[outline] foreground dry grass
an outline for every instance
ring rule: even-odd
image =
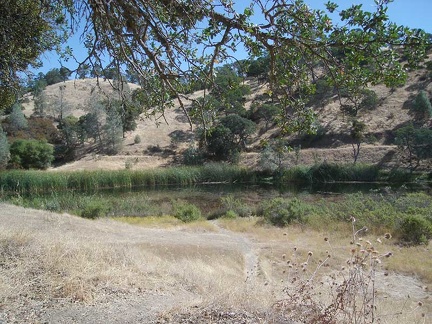
[[[257,225],[257,219],[223,220],[216,222],[199,222],[190,226],[180,225],[168,217],[158,227],[156,220],[150,218],[136,226],[112,220],[87,220],[64,214],[56,214],[0,204],[0,322],[16,323],[135,323],[172,322],[247,323],[288,322],[289,308],[278,308],[283,314],[279,317],[274,306],[287,298],[282,289],[292,286],[293,274],[287,261],[301,263],[308,259],[309,267],[303,276],[308,276],[330,252],[332,257],[318,272],[321,280],[338,273],[347,255],[346,236],[333,234],[327,243],[323,237],[329,234],[312,232],[300,228],[280,229]],[[376,273],[379,300],[378,309],[384,323],[402,323],[427,322],[431,320],[430,294],[421,282],[411,276],[391,271],[404,263],[395,259],[394,263]],[[395,248],[392,244],[383,243],[383,250]],[[410,249],[410,256],[415,260],[414,253]],[[418,256],[425,256],[420,248]],[[130,223],[133,219],[122,219]],[[313,257],[307,254],[313,250]]]

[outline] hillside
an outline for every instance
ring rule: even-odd
[[[181,152],[193,142],[193,134],[187,121],[176,102],[173,110],[166,111],[165,115],[158,118],[140,118],[136,129],[126,134],[121,152],[113,156],[107,156],[94,153],[90,148],[83,151],[79,160],[53,168],[53,170],[112,169],[123,169],[127,165],[131,168],[149,168],[169,165],[180,159]],[[426,90],[430,97],[432,93],[432,85],[428,70],[410,71],[406,85],[393,89],[389,89],[382,85],[369,88],[377,94],[379,106],[372,110],[359,110],[358,119],[366,124],[365,141],[362,145],[359,162],[372,163],[380,162],[394,164],[401,160],[393,143],[393,131],[413,119],[410,107],[413,100],[420,90]],[[319,128],[319,135],[315,137],[306,137],[301,141],[291,137],[292,143],[302,146],[301,153],[296,156],[293,152],[286,162],[290,165],[301,163],[309,164],[322,161],[347,162],[352,161],[352,150],[349,134],[349,117],[343,113],[337,95],[326,96],[325,102],[314,107],[318,116]],[[99,80],[99,87],[96,79],[85,79],[83,80],[69,80],[64,83],[51,85],[44,90],[49,102],[59,101],[60,92],[59,87],[64,84],[63,99],[68,109],[67,113],[78,117],[86,113],[85,104],[96,90],[106,94],[113,93],[110,81]],[[265,132],[263,123],[248,145],[248,152],[242,154],[241,163],[256,168],[262,140],[277,136],[278,132],[274,127]],[[247,98],[246,109],[259,99],[267,88],[251,77],[244,82],[251,87],[252,92]],[[32,115],[34,105],[33,98],[29,97],[28,102],[24,104],[26,116]],[[201,91],[192,94],[190,98],[197,98],[203,95]],[[141,142],[134,145],[134,139],[137,134],[141,137]],[[136,85],[130,84],[131,91],[139,87]]]

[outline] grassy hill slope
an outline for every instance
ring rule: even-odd
[[[180,159],[181,153],[194,139],[193,133],[179,106],[175,103],[174,109],[166,111],[164,116],[150,118],[140,117],[136,130],[126,133],[123,147],[119,154],[114,156],[99,155],[92,151],[90,146],[82,152],[80,160],[54,168],[59,170],[98,169],[147,168],[169,165]],[[412,102],[420,90],[425,90],[430,96],[432,92],[431,77],[426,69],[410,71],[406,85],[391,90],[380,84],[371,88],[378,96],[378,106],[372,110],[360,110],[356,118],[366,123],[365,140],[358,162],[373,163],[395,163],[401,160],[393,143],[394,130],[404,125],[414,118],[411,108]],[[350,135],[350,119],[341,109],[341,103],[336,94],[327,94],[326,99],[314,107],[318,116],[319,132],[317,136],[291,136],[292,143],[303,147],[299,155],[292,153],[287,164],[308,164],[325,161],[344,162],[352,162],[352,151]],[[79,117],[87,112],[85,107],[93,92],[99,91],[105,94],[112,94],[111,81],[91,79],[71,80],[64,83],[51,85],[46,88],[45,94],[49,102],[54,104],[60,100],[60,86],[64,86],[63,99],[67,108],[65,113]],[[274,127],[266,131],[262,123],[250,143],[248,152],[242,154],[241,163],[256,168],[262,140],[278,136],[278,129]],[[248,79],[244,82],[251,87],[252,93],[247,97],[246,108],[250,108],[252,104],[261,98],[267,87],[254,79]],[[29,97],[28,102],[24,104],[26,115],[31,115],[34,107],[33,97]],[[201,90],[192,94],[190,98],[197,98],[203,95]],[[135,144],[134,139],[138,134],[142,142]],[[139,87],[136,85],[130,84],[131,91]],[[50,115],[55,116],[55,111],[46,111]]]

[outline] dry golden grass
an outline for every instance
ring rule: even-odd
[[[179,219],[169,215],[165,215],[163,216],[155,216],[137,217],[129,216],[119,217],[115,217],[112,219],[118,221],[134,225],[141,226],[151,228],[183,228],[192,231],[216,231],[216,227],[211,223],[204,219],[196,221],[189,223],[185,223],[180,220]]]
[[[180,312],[193,305],[199,306],[197,310],[226,308],[254,312],[269,312],[276,301],[288,299],[283,290],[288,287],[295,288],[291,279],[298,275],[294,270],[307,262],[302,279],[313,277],[324,282],[333,275],[340,276],[348,270],[342,270],[351,254],[350,237],[344,233],[339,236],[305,229],[300,227],[278,228],[262,225],[259,218],[221,219],[215,222],[200,221],[195,223],[181,224],[171,217],[143,218],[122,218],[121,222],[110,220],[91,221],[67,215],[62,215],[30,210],[12,206],[1,205],[2,211],[0,218],[0,304],[7,314],[23,309],[21,305],[26,305],[25,311],[32,310],[32,301],[43,301],[55,309],[58,300],[75,301],[74,308],[90,304],[99,304],[112,309],[118,300],[152,304],[151,293],[163,296],[175,296],[176,311]],[[410,323],[414,320],[431,319],[430,293],[417,286],[422,283],[411,276],[403,275],[404,271],[412,271],[419,275],[423,266],[430,267],[430,263],[426,262],[427,248],[397,248],[390,242],[378,243],[374,237],[363,237],[362,244],[367,245],[370,240],[382,253],[392,250],[394,257],[385,260],[376,273],[378,296],[377,306],[380,314],[389,314],[383,319],[384,323]],[[163,302],[168,297],[162,297],[162,302],[155,307],[159,311],[166,311],[173,305]],[[245,268],[256,267],[256,274],[245,275]],[[414,270],[400,268],[405,259]],[[324,302],[332,297],[327,289]],[[404,308],[403,315],[397,315],[402,304]],[[417,310],[418,301],[423,302],[423,306]],[[44,317],[40,315],[37,320],[42,321]],[[385,275],[387,267],[392,270]],[[328,287],[324,284],[320,289]]]
[[[414,276],[420,278],[428,285],[430,290],[432,290],[432,267],[431,248],[428,246],[420,246],[418,247],[403,247],[396,249],[394,255],[388,262],[387,266],[389,271],[392,271],[405,274]]]
[[[111,303],[119,297],[132,299],[151,304],[152,300],[146,300],[147,292],[158,292],[177,296],[179,305],[184,307],[197,303],[203,304],[236,305],[245,309],[257,309],[269,306],[273,301],[271,293],[265,286],[245,282],[243,251],[237,241],[228,237],[212,234],[209,229],[214,229],[214,225],[201,222],[173,227],[164,228],[166,224],[161,225],[162,229],[146,228],[105,220],[90,221],[67,215],[59,215],[36,211],[30,211],[10,206],[10,214],[0,215],[0,305],[9,312],[14,312],[20,309],[19,305],[28,304],[28,299],[55,305],[57,300],[67,300],[85,304],[92,303]],[[163,303],[155,307],[160,310],[167,310]],[[2,212],[6,210],[9,206],[2,205]],[[13,219],[9,218],[12,214],[18,216]],[[185,300],[184,293],[190,294]],[[155,226],[149,221],[150,227]]]
[[[332,227],[339,230],[335,230],[330,233],[306,229],[299,226],[292,226],[288,228],[279,228],[263,225],[260,218],[238,218],[236,219],[222,219],[218,221],[221,226],[230,230],[245,233],[250,237],[257,241],[261,248],[259,261],[261,276],[273,285],[282,288],[293,285],[293,278],[299,276],[298,271],[304,271],[300,277],[306,280],[314,276],[319,283],[331,276],[348,278],[348,268],[347,262],[352,258],[352,249],[363,249],[352,243],[352,233],[346,224],[336,224]],[[376,299],[377,313],[382,323],[426,323],[431,319],[432,307],[428,301],[431,296],[429,292],[431,270],[430,251],[429,247],[398,247],[394,241],[370,235],[366,235],[355,240],[366,249],[373,246],[377,254],[385,255],[391,251],[392,257],[383,259],[376,271],[371,272],[375,277],[378,294]],[[327,287],[322,288],[316,287],[320,296],[329,303],[334,296]]]

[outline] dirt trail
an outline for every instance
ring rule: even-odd
[[[258,276],[259,260],[259,251],[258,249],[251,240],[244,236],[234,232],[227,230],[220,226],[217,220],[212,222],[218,229],[222,233],[232,240],[238,242],[239,248],[243,255],[244,259],[244,268],[246,280],[250,282],[255,282]]]
[[[139,247],[162,252],[167,259],[183,251],[191,251],[185,258],[191,258],[195,255],[204,257],[209,251],[230,257],[237,255],[245,261],[238,264],[245,269],[239,269],[243,282],[254,282],[257,276],[258,252],[253,243],[246,237],[224,229],[214,222],[215,231],[189,231],[181,228],[163,229],[145,228],[103,219],[93,221],[65,214],[60,214],[8,205],[0,203],[0,242],[12,234],[21,237],[34,237],[38,241],[48,239],[50,245],[68,244],[72,246],[78,246],[82,242],[95,248],[111,246],[128,250]],[[31,323],[43,322],[50,323],[149,323],[157,318],[160,313],[167,312],[177,307],[186,308],[200,303],[203,298],[199,292],[175,283],[166,283],[166,289],[133,293],[113,291],[103,296],[95,296],[95,301],[88,303],[71,303],[65,299],[45,300],[27,298],[25,293],[20,296],[9,298],[8,302],[3,304],[0,297],[0,323],[26,322]],[[8,276],[8,269],[3,269],[1,262],[2,247],[0,244],[0,290],[3,278]],[[236,271],[227,268],[227,276]]]
[[[0,204],[0,324],[7,323],[156,323],[162,314],[181,314],[205,305],[218,305],[224,300],[244,311],[242,303],[250,300],[271,302],[270,291],[273,279],[266,257],[265,251],[280,248],[281,243],[277,241],[256,241],[245,234],[225,230],[217,221],[212,221],[213,230],[183,228],[153,229],[130,225],[107,219],[89,220],[73,216]],[[377,273],[382,284],[376,285],[380,295],[385,293],[389,301],[423,300],[425,304],[432,298],[432,293],[424,288],[419,280],[412,277],[391,273],[387,276]],[[89,300],[73,300],[57,297],[51,293],[56,286],[67,287],[68,280],[84,289],[89,285],[92,296]],[[298,245],[307,248],[309,244],[306,237],[302,237]],[[85,265],[77,264],[78,273],[73,273],[74,262],[78,263],[87,258]],[[51,276],[60,277],[61,281],[51,281]],[[26,249],[35,254],[26,257]],[[69,257],[73,263],[65,263]],[[82,253],[75,258],[73,253]],[[247,324],[255,321],[242,321]],[[270,282],[266,289],[261,289]],[[263,306],[258,303],[252,306]],[[154,280],[157,284],[151,285]]]

